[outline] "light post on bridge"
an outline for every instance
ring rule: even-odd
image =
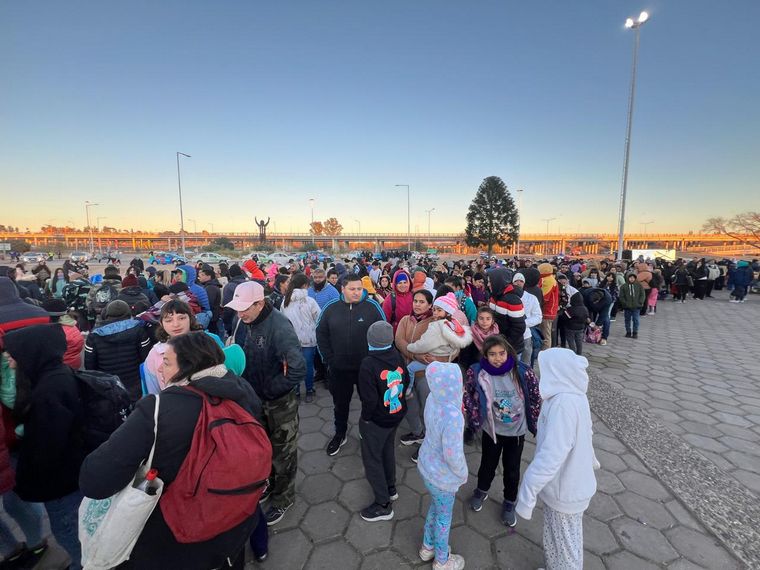
[[[408,246],[408,250],[406,251],[411,251],[411,235],[410,212],[410,185],[406,184],[396,184],[395,187],[406,187],[407,191],[407,224]]]
[[[186,257],[185,244],[184,217],[183,216],[182,191],[181,186],[180,163],[180,155],[189,158],[192,156],[181,152],[176,152],[178,183],[179,197],[180,215],[181,225],[180,229],[181,239],[181,246],[183,258],[185,255]]]

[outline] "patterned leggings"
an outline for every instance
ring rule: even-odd
[[[543,536],[545,565],[547,570],[583,570],[583,536],[582,523],[583,513],[567,514],[556,511],[544,505],[544,517]]]
[[[444,491],[435,487],[425,480],[424,482],[431,496],[431,502],[425,522],[423,543],[426,548],[433,548],[435,552],[435,560],[440,564],[444,564],[448,561],[449,553],[449,535],[455,498],[455,493]]]

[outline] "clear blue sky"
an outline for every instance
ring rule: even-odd
[[[253,217],[271,216],[278,230],[308,230],[309,198],[316,197],[315,219],[336,216],[347,229],[376,230],[406,232],[406,194],[394,184],[412,185],[412,230],[428,231],[426,209],[433,208],[432,231],[462,231],[467,207],[483,177],[498,174],[512,189],[523,188],[523,232],[545,231],[541,218],[557,217],[551,228],[563,231],[615,231],[618,208],[633,33],[623,28],[624,19],[647,8],[652,16],[642,31],[629,189],[628,228],[638,230],[642,221],[654,220],[648,231],[696,231],[707,216],[760,208],[760,41],[760,1],[684,0],[550,2],[417,0],[373,2],[315,0],[282,2],[162,0],[119,2],[5,1],[0,6],[0,223],[36,228],[47,223],[84,225],[84,200],[104,203],[91,211],[105,224],[122,228],[175,229],[179,226],[175,150],[193,155],[182,163],[185,216],[204,229],[253,230]]]

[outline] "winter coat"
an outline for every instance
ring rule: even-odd
[[[79,396],[78,386],[72,370],[62,362],[67,343],[61,326],[37,325],[9,333],[5,338],[5,348],[17,362],[18,368],[30,384],[29,402],[20,411],[20,420],[24,425],[24,436],[21,442],[16,474],[16,492],[24,501],[43,502],[61,498],[77,490],[79,469],[85,454],[82,435],[83,425],[83,411]]]
[[[109,373],[118,376],[128,391],[133,402],[138,400],[142,395],[140,375],[140,365],[146,358],[151,348],[151,341],[142,321],[134,319],[128,319],[105,324],[95,329],[89,334],[85,343],[85,351],[84,364],[86,370],[96,370]]]
[[[543,303],[542,307],[544,318],[552,320],[557,316],[559,304],[559,287],[553,272],[553,266],[548,263],[541,263],[538,268],[541,276],[540,284],[543,294]]]
[[[213,278],[201,285],[207,293],[210,309],[212,312],[212,322],[216,322],[221,318],[222,314],[221,299],[222,301],[222,287],[217,278]]]
[[[25,302],[20,298],[18,290],[13,281],[6,277],[0,277],[0,348],[2,348],[2,334],[17,329],[34,325],[49,323],[50,318],[47,312],[40,307]]]
[[[81,332],[76,325],[75,320],[67,315],[60,318],[59,323],[63,330],[66,338],[67,348],[63,358],[64,363],[76,370],[80,369],[82,365],[82,354],[84,347],[84,338]]]
[[[243,346],[246,357],[246,367],[242,377],[248,381],[261,399],[267,401],[275,400],[289,393],[305,379],[306,365],[301,349],[300,341],[290,321],[281,313],[273,308],[270,302],[266,301],[264,307],[256,320],[249,324],[240,324],[248,330]]]
[[[432,316],[429,315],[420,321],[414,314],[403,317],[400,321],[395,334],[395,345],[405,359],[407,363],[415,360],[413,355],[408,349],[408,344],[412,343],[420,339],[425,332],[432,321]]]
[[[332,301],[338,299],[340,295],[339,291],[331,284],[326,282],[321,290],[317,291],[313,285],[308,289],[308,295],[316,301],[320,309],[324,309],[325,306]]]
[[[385,320],[392,324],[394,335],[400,321],[403,317],[412,313],[413,302],[412,283],[412,278],[405,270],[401,269],[394,273],[392,281],[393,293],[385,298],[382,305],[382,309],[385,316]],[[406,274],[410,285],[409,290],[405,293],[400,293],[397,288],[397,277],[402,274]]]
[[[95,327],[100,326],[101,322],[101,313],[103,308],[105,308],[105,304],[98,303],[96,297],[99,290],[106,286],[111,286],[115,291],[116,295],[110,300],[115,300],[122,287],[122,282],[120,278],[116,277],[117,278],[104,278],[100,284],[92,286],[89,291],[86,302],[87,313],[91,320],[95,320]]]
[[[586,510],[596,490],[596,481],[594,471],[599,465],[594,453],[592,442],[592,422],[586,393],[588,385],[587,360],[567,349],[552,348],[540,353],[538,357],[541,373],[540,392],[543,402],[538,424],[537,443],[534,458],[525,472],[519,489],[516,511],[523,518],[530,519],[538,497],[553,510],[568,514],[580,513]]]
[[[165,383],[159,374],[158,369],[163,359],[163,355],[166,349],[167,342],[159,342],[153,345],[144,362],[141,366],[141,374],[144,388],[143,395],[160,393],[165,387]],[[207,335],[213,339],[221,349],[225,349],[224,344],[217,335],[206,331],[202,331]]]
[[[570,304],[560,316],[560,323],[563,328],[572,331],[581,331],[585,330],[586,322],[589,317],[589,311],[584,302],[584,298],[580,292],[574,294],[570,300]]]
[[[524,307],[525,315],[525,331],[523,335],[524,342],[531,338],[532,334],[530,330],[533,327],[539,326],[543,319],[543,314],[538,299],[531,293],[527,289],[522,291],[518,288],[516,288],[516,293],[522,293],[520,297]]]
[[[205,570],[222,567],[227,557],[234,559],[256,526],[256,515],[250,517],[240,524],[208,541],[180,544],[165,522],[160,504],[151,514],[128,560],[118,569],[161,570],[180,567],[184,570]],[[79,482],[83,495],[96,499],[106,499],[129,484],[141,463],[147,459],[153,442],[155,396],[141,399],[127,421],[114,432],[106,442],[88,456],[82,466]],[[181,387],[170,387],[161,392],[155,453],[153,463],[165,485],[165,492],[171,487],[189,451],[201,407],[201,400],[199,396]],[[208,376],[192,381],[192,386],[210,395],[233,400],[255,417],[260,417],[261,405],[256,395],[248,384],[228,371],[223,377]]]
[[[458,364],[434,362],[427,366],[426,375],[430,389],[430,394],[425,404],[424,419],[426,434],[419,451],[418,469],[423,479],[433,486],[447,492],[454,493],[467,481],[468,469],[463,449],[464,418],[462,412],[462,403],[463,391],[461,370]]]
[[[222,291],[222,297],[221,304],[223,308],[222,311],[222,319],[229,334],[232,330],[232,323],[236,315],[236,310],[229,308],[223,306],[232,300],[235,290],[238,285],[247,281],[246,277],[242,276],[231,277],[228,282],[224,287]]]
[[[534,295],[539,302],[539,305],[543,311],[543,292],[539,284],[541,276],[537,268],[531,267],[522,270],[523,275],[525,278],[524,290]]]
[[[619,303],[622,309],[640,309],[645,302],[646,294],[642,285],[638,282],[629,283],[627,282],[620,288]]]
[[[397,426],[405,416],[407,409],[405,393],[409,383],[408,372],[403,358],[397,349],[391,347],[384,350],[372,351],[363,359],[360,367],[357,386],[361,402],[361,419],[388,428]]]
[[[406,348],[408,352],[422,354],[428,353],[435,356],[444,357],[450,362],[456,358],[460,351],[472,343],[472,334],[469,326],[463,326],[456,320],[439,319],[431,321],[419,340],[408,344]]]
[[[358,372],[363,358],[368,354],[367,331],[374,322],[386,320],[383,311],[377,302],[367,297],[367,292],[363,291],[361,300],[357,303],[345,303],[343,296],[327,304],[322,311],[318,319],[316,332],[317,338],[317,346],[324,363],[330,368],[334,370]]]
[[[294,289],[291,296],[290,303],[287,307],[283,305],[280,310],[288,319],[292,323],[302,347],[315,347],[317,343],[316,338],[316,323],[320,313],[320,309],[316,301],[312,298],[308,296],[307,290],[303,289]]]
[[[148,309],[151,305],[150,301],[139,286],[132,286],[130,287],[124,287],[118,292],[117,300],[121,300],[127,303],[130,307],[133,317],[134,317]]]
[[[610,294],[606,289],[599,287],[593,287],[589,288],[582,288],[580,292],[583,298],[583,300],[589,312],[593,314],[600,313],[605,313],[609,308],[609,306],[612,302],[612,298]]]
[[[196,283],[197,275],[196,269],[189,265],[181,265],[176,268],[180,271],[182,276],[181,280],[186,283],[189,289],[196,297],[203,311],[210,311],[211,309],[209,303],[208,295],[206,291],[203,287]]]
[[[489,306],[494,312],[494,319],[499,327],[500,332],[508,341],[518,354],[523,351],[526,326],[525,321],[525,312],[522,300],[517,288],[511,283],[513,272],[505,268],[495,268],[488,272],[489,280],[491,284],[492,296],[489,302]]]
[[[477,308],[471,298],[467,296],[463,290],[456,291],[455,296],[459,305],[459,309],[465,314],[468,325],[472,325],[477,318]]]
[[[13,489],[15,485],[15,473],[12,467],[10,459],[10,455],[6,441],[4,414],[9,413],[0,406],[0,494],[3,494]]]

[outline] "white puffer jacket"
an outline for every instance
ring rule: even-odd
[[[316,334],[316,323],[320,313],[320,308],[316,301],[312,298],[308,296],[306,289],[295,289],[292,293],[290,304],[286,307],[282,304],[281,312],[289,319],[293,326],[298,337],[302,347],[314,347],[317,345]]]
[[[411,353],[428,353],[432,355],[446,357],[450,361],[457,357],[460,350],[472,343],[471,331],[469,326],[463,326],[457,321],[449,321],[442,319],[432,321],[420,339],[408,345],[407,350]]]

